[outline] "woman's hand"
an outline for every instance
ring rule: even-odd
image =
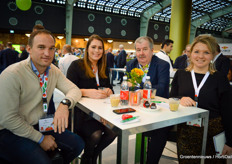
[[[104,88],[103,92],[104,91],[105,91],[108,97],[112,94],[113,94],[112,90],[109,88]]]
[[[192,99],[189,97],[182,97],[180,101],[180,104],[183,106],[196,106],[196,102]]]
[[[229,146],[225,144],[223,148],[222,154],[220,155],[232,155],[232,147],[229,147]]]
[[[97,99],[102,99],[108,97],[107,93],[106,92],[102,90],[90,89],[81,89],[82,93],[82,95],[90,98]]]

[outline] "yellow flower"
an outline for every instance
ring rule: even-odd
[[[135,68],[131,70],[131,72],[135,72],[138,76],[143,76],[144,74],[144,73],[141,69],[137,68]]]

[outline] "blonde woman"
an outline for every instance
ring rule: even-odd
[[[181,98],[180,104],[184,106],[196,106],[204,109],[209,110],[209,125],[207,139],[206,155],[211,155],[212,159],[208,160],[208,158],[205,163],[225,163],[227,160],[213,158],[216,153],[213,143],[213,137],[225,130],[226,139],[227,141],[223,149],[222,155],[228,155],[232,154],[232,128],[231,124],[232,110],[231,99],[229,89],[230,91],[230,86],[227,78],[219,72],[215,71],[212,61],[216,55],[216,51],[217,43],[215,39],[211,36],[207,35],[202,35],[197,37],[196,37],[191,47],[190,64],[185,70],[178,70],[176,73],[172,83],[172,87],[170,97],[177,97]],[[200,158],[196,159],[180,159],[181,155],[200,155],[201,151],[203,131],[203,127],[190,126],[185,124],[178,125],[178,135],[177,146],[179,161],[180,164],[184,163],[189,164],[196,164],[200,163]]]

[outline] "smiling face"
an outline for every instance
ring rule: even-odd
[[[47,68],[52,62],[54,57],[55,49],[55,42],[52,36],[48,34],[42,33],[40,33],[34,37],[33,43],[32,45],[27,47],[27,51],[29,52],[31,59],[33,63],[41,75],[42,74],[43,74]]]
[[[209,65],[212,59],[213,59],[213,55],[212,53],[207,46],[207,45],[200,42],[196,44],[195,45],[192,50],[191,55],[190,57],[193,64],[193,69],[196,71],[203,72],[207,72],[209,68]]]
[[[135,48],[136,52],[136,56],[139,63],[143,66],[146,66],[144,65],[149,64],[152,58],[153,54],[153,49],[150,48],[149,43],[147,40],[142,40],[144,41],[138,42],[135,44],[136,50]]]
[[[88,59],[93,63],[97,63],[100,58],[101,60],[101,58],[103,54],[103,45],[101,41],[96,39],[93,39],[88,48]]]

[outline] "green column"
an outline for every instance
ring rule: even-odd
[[[66,5],[66,28],[65,33],[66,31],[66,44],[70,44],[71,46],[72,31],[73,14],[73,4],[77,1],[75,0],[67,0]]]
[[[191,17],[192,4],[192,0],[172,0],[171,17],[170,27],[170,31],[169,38],[173,40],[174,42],[173,50],[172,51],[170,55],[170,57],[174,60],[179,56],[183,53],[182,52],[185,48],[186,44],[190,43],[189,42],[190,33]]]

